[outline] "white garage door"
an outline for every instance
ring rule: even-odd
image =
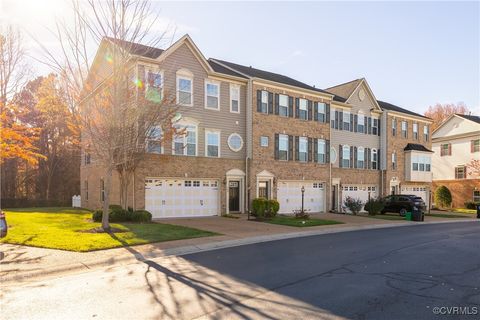
[[[293,210],[300,210],[302,205],[302,196],[301,189],[303,185],[305,187],[304,200],[304,208],[312,213],[320,212],[324,212],[325,196],[325,185],[323,182],[309,181],[278,181],[277,198],[280,205],[279,213],[288,214],[293,214]]]
[[[378,187],[375,185],[368,185],[362,184],[364,185],[342,185],[342,207],[344,207],[344,202],[348,196],[354,199],[360,199],[364,203],[368,202],[369,192],[371,198],[376,198],[378,194]],[[364,208],[361,210],[364,211]]]
[[[152,213],[153,218],[182,217],[207,216],[217,215],[219,210],[219,189],[217,180],[197,179],[175,179],[147,178],[145,184],[145,209]]]
[[[427,188],[426,186],[402,186],[401,189],[401,194],[410,195],[415,195],[421,197],[425,203],[428,209],[429,201],[429,197],[428,193]]]

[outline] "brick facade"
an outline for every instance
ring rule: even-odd
[[[450,191],[452,195],[452,207],[457,208],[464,208],[466,202],[473,202],[473,192],[476,190],[480,190],[480,179],[463,179],[461,180],[439,180],[433,181],[432,188],[432,192],[435,193],[436,189],[442,186],[446,186]]]

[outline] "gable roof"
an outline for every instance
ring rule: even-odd
[[[108,37],[103,37],[107,40],[127,50],[130,54],[137,55],[149,58],[156,59],[162,54],[164,50],[159,48],[148,46],[141,44],[114,38]]]
[[[356,79],[351,81],[334,86],[333,87],[327,88],[325,90],[337,96],[341,97],[345,101],[347,100],[359,85],[362,81],[362,79]]]
[[[401,113],[403,113],[415,116],[420,117],[431,120],[431,119],[427,117],[411,111],[392,104],[390,104],[390,103],[378,100],[378,102],[381,108],[384,109]]]
[[[225,66],[238,72],[248,77],[260,78],[261,79],[268,80],[279,83],[301,88],[316,91],[322,93],[330,94],[330,93],[299,81],[284,75],[279,74],[238,64],[218,59],[211,58],[209,61]]]
[[[480,117],[478,116],[472,115],[456,114],[455,115],[463,118],[477,123],[480,124]]]
[[[408,143],[406,147],[405,146],[404,151],[416,151],[429,152],[433,153],[434,152],[430,150],[425,147],[424,145],[412,143]]]
[[[217,72],[229,75],[231,75],[244,78],[246,79],[247,77],[233,70],[222,65],[211,59],[209,59],[208,62],[214,71]]]

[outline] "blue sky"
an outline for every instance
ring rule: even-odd
[[[463,102],[476,114],[480,114],[480,2],[249,2],[157,2],[153,5],[161,12],[160,20],[155,28],[159,32],[169,25],[177,31],[171,40],[175,40],[188,32],[206,57],[214,57],[287,75],[317,87],[324,88],[362,77],[366,78],[376,97],[420,113],[424,112],[428,106],[437,103],[454,103]],[[55,16],[66,17],[68,1],[60,0],[0,0],[0,19],[19,24],[22,29],[52,48],[56,45],[45,28],[54,28]],[[40,55],[35,41],[27,38],[27,46],[33,56]],[[35,68],[38,74],[47,73],[46,67],[36,63]]]

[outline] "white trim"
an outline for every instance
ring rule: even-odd
[[[220,130],[212,129],[205,129],[205,141],[204,145],[205,153],[205,157],[213,158],[220,158],[221,156],[221,132]],[[216,157],[214,156],[209,156],[208,153],[208,134],[213,134],[217,135],[218,141],[218,154]]]
[[[230,83],[229,86],[229,96],[230,112],[233,113],[237,113],[237,114],[241,113],[240,101],[241,101],[240,95],[241,90],[241,86],[237,84]],[[232,90],[238,90],[238,111],[233,111],[232,108]]]
[[[194,102],[194,86],[193,79],[194,81],[193,73],[192,73],[187,69],[178,69],[176,73],[176,96],[177,104],[183,106],[189,106],[189,107],[193,106]],[[188,80],[191,81],[191,93],[190,91],[191,97],[191,102],[192,103],[188,104],[181,103],[179,98],[180,88],[179,90],[180,84],[179,86],[180,79],[184,80]],[[185,92],[187,91],[182,91]]]
[[[244,144],[243,139],[240,134],[239,134],[235,132],[235,133],[230,134],[228,138],[227,139],[227,144],[231,151],[232,150],[234,152],[240,152],[238,151],[242,150]],[[232,148],[232,147],[230,143],[230,139],[234,136],[238,136],[240,139],[241,144],[239,148],[238,149]]]
[[[220,82],[209,79],[205,79],[204,82],[204,108],[209,110],[220,111],[220,98],[221,94],[220,92],[221,88],[221,84]],[[218,89],[217,94],[217,107],[209,107],[207,104],[208,97],[207,88],[208,85],[213,85],[217,86]]]
[[[174,124],[174,126],[176,126],[185,127],[190,126],[195,128],[195,155],[188,155],[187,152],[187,134],[183,135],[183,142],[184,146],[183,150],[183,154],[175,154],[175,135],[173,135],[172,140],[172,155],[179,156],[188,156],[192,157],[194,156],[198,156],[198,147],[199,143],[198,134],[199,136],[198,128],[198,124],[194,122],[180,121]],[[188,128],[187,131],[188,133]]]

